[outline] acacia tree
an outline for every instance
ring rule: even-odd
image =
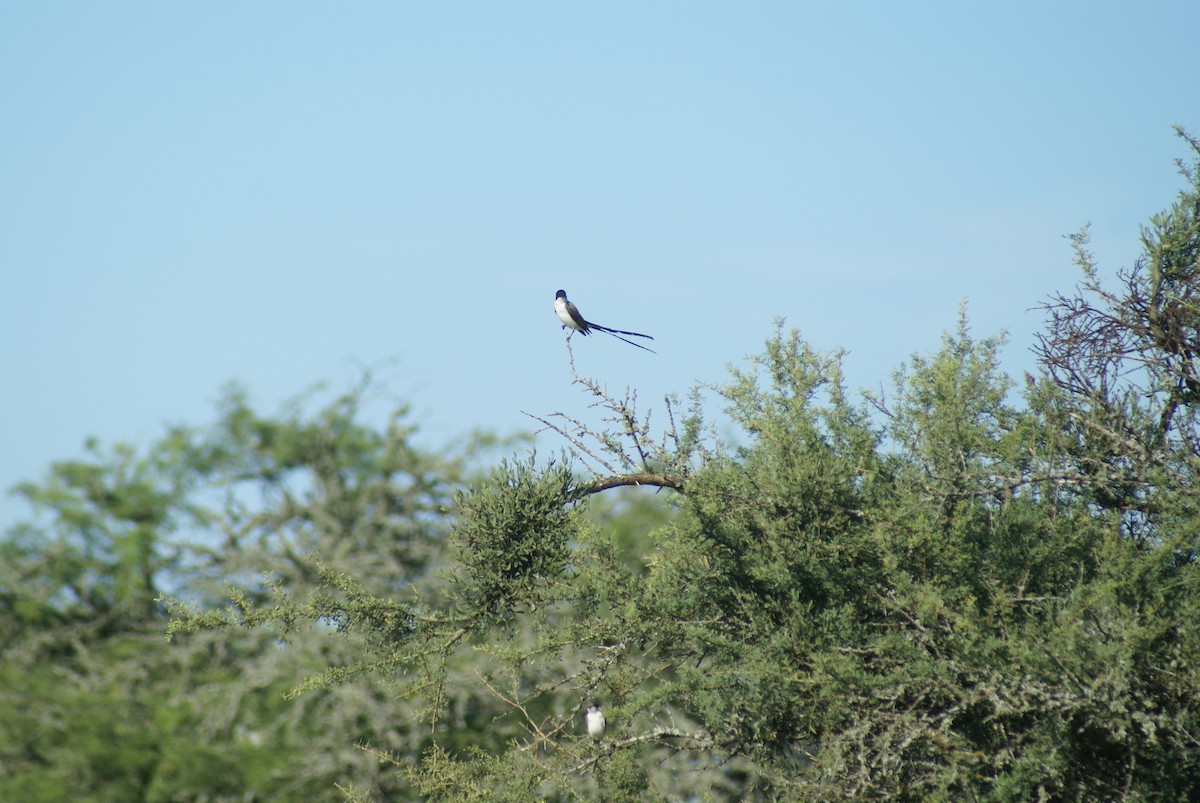
[[[418,796],[433,800],[856,799],[962,800],[1194,798],[1200,795],[1200,589],[1197,585],[1193,360],[1197,320],[1190,316],[1199,247],[1196,168],[1180,202],[1146,230],[1147,258],[1105,291],[1079,239],[1085,272],[1080,294],[1049,301],[1043,377],[1029,378],[1020,404],[999,365],[1000,338],[975,339],[964,318],[934,354],[914,356],[888,392],[852,399],[842,384],[840,355],[819,353],[781,325],[759,354],[722,384],[696,390],[686,408],[668,398],[659,425],[639,413],[633,392],[617,397],[565,366],[598,411],[536,416],[565,440],[565,455],[506,459],[453,494],[426,461],[406,458],[405,439],[364,433],[338,414],[302,427],[233,414],[226,428],[250,448],[202,452],[230,478],[247,479],[272,502],[259,510],[235,490],[208,526],[227,540],[207,557],[241,585],[227,608],[214,607],[212,590],[171,605],[181,656],[264,632],[319,660],[296,663],[297,738],[286,745],[312,791],[342,763],[348,799]],[[599,741],[585,735],[581,712],[593,698],[602,701],[610,727]],[[362,742],[358,758],[391,766],[390,784],[330,745]],[[265,548],[264,557],[227,558],[250,540]],[[222,665],[245,668],[265,659],[258,652]],[[345,709],[337,695],[362,695],[367,703]],[[251,573],[265,565],[276,578],[264,584]]]
[[[1089,479],[1088,488],[1097,503],[1107,508],[1141,512],[1147,519],[1126,518],[1129,526],[1150,525],[1168,499],[1174,503],[1193,500],[1200,450],[1200,246],[1200,160],[1192,165],[1181,160],[1177,166],[1188,184],[1171,208],[1153,216],[1142,232],[1143,255],[1130,268],[1118,271],[1115,287],[1107,287],[1089,249],[1087,228],[1072,237],[1076,260],[1084,276],[1075,293],[1057,295],[1044,305],[1049,322],[1036,350],[1050,381],[1044,395],[1069,443],[1077,464]],[[1200,141],[1177,129],[1195,153],[1200,154]]]
[[[18,800],[339,799],[335,783],[352,780],[378,794],[397,794],[402,782],[353,745],[358,738],[393,749],[419,750],[422,737],[403,701],[371,686],[332,686],[295,701],[284,699],[299,679],[362,655],[356,642],[327,632],[281,648],[283,632],[200,633],[167,645],[164,593],[206,608],[221,605],[235,586],[242,603],[268,606],[282,586],[298,592],[315,586],[320,571],[310,556],[316,551],[385,593],[432,570],[445,539],[438,515],[459,480],[459,463],[415,450],[405,407],[378,430],[359,421],[371,384],[365,382],[317,409],[300,399],[276,417],[257,413],[237,388],[224,394],[216,424],[202,428],[176,427],[144,450],[92,443],[86,458],[54,464],[44,481],[24,483],[17,490],[42,513],[37,520],[8,531],[0,544],[0,635],[5,656],[0,691],[0,798]]]
[[[456,500],[450,541],[456,560],[439,579],[381,597],[343,575],[327,572],[322,595],[187,620],[200,627],[314,619],[366,634],[373,659],[357,667],[390,673],[400,694],[419,700],[430,739],[419,761],[379,750],[423,797],[448,800],[635,799],[689,796],[776,799],[908,798],[1089,799],[1145,795],[1187,796],[1194,791],[1197,696],[1191,667],[1198,639],[1181,627],[1198,603],[1190,570],[1170,578],[1155,570],[1163,558],[1121,533],[1121,513],[1098,508],[1085,490],[1087,477],[1034,404],[1022,411],[1006,402],[1011,382],[998,371],[999,339],[973,340],[964,322],[935,356],[915,357],[889,397],[871,397],[872,406],[850,402],[841,384],[838,356],[814,353],[794,332],[771,337],[764,353],[715,391],[739,436],[725,444],[703,426],[696,406],[654,442],[630,403],[581,378],[619,428],[594,433],[575,416],[545,416],[601,476],[579,476],[563,461],[508,460]],[[648,532],[637,562],[583,512],[592,496],[635,484],[639,493],[667,494],[672,520]],[[581,709],[593,697],[604,701],[611,727],[597,743],[582,732]],[[355,668],[322,678],[345,682]]]
[[[702,796],[773,799],[1054,799],[1191,798],[1197,794],[1199,701],[1196,567],[1193,291],[1197,250],[1195,172],[1184,171],[1194,185],[1146,234],[1147,260],[1123,277],[1124,291],[1104,292],[1085,258],[1085,287],[1101,303],[1064,296],[1053,300],[1041,353],[1047,374],[1026,384],[1024,406],[1009,401],[1013,383],[998,368],[999,339],[974,340],[963,321],[935,355],[914,357],[890,393],[852,403],[841,383],[839,355],[821,355],[782,329],[727,383],[709,390],[724,408],[724,442],[701,417],[699,396],[686,414],[671,400],[657,438],[635,405],[576,375],[607,417],[606,427],[589,427],[575,414],[539,417],[568,441],[569,458],[506,461],[452,506],[454,564],[398,594],[378,595],[342,575],[326,574],[326,594],[191,622],[221,626],[306,617],[369,635],[374,667],[392,675],[401,693],[421,701],[430,741],[418,764],[396,759],[397,771],[431,800],[632,799]],[[635,561],[585,515],[590,497],[625,486],[658,495],[674,513],[669,522],[647,531]],[[606,704],[610,727],[599,743],[582,734],[581,711],[596,696]]]

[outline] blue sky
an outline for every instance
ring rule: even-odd
[[[908,354],[934,349],[965,298],[975,334],[1010,333],[1004,364],[1015,374],[1033,365],[1027,351],[1042,318],[1028,308],[1077,281],[1065,235],[1090,222],[1100,267],[1111,272],[1137,256],[1139,225],[1170,203],[1181,184],[1171,160],[1187,154],[1170,125],[1200,131],[1198,3],[1165,3],[299,3],[5,3],[0,9],[0,249],[0,488],[41,475],[52,460],[77,456],[86,437],[147,444],[170,423],[204,424],[224,383],[242,381],[265,412],[324,379],[340,390],[370,364],[395,397],[411,402],[431,448],[479,427],[506,433],[532,427],[521,412],[582,412],[590,400],[571,383],[552,297],[561,286],[594,321],[656,335],[654,356],[608,338],[575,339],[577,367],[617,390],[633,386],[644,404],[725,375],[727,365],[758,351],[780,315],[819,349],[845,348],[849,384],[877,387]],[[0,499],[0,528],[27,513],[23,503]]]

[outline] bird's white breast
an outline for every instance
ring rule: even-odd
[[[557,317],[567,326],[576,331],[583,331],[583,329],[572,317],[567,307],[567,303],[562,297],[555,300],[554,308]]]

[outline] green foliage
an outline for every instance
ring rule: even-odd
[[[513,458],[464,483],[460,464],[413,450],[401,409],[381,431],[359,424],[364,387],[309,415],[298,405],[277,418],[257,415],[238,391],[227,394],[215,427],[173,430],[143,455],[121,446],[53,467],[46,481],[19,489],[45,516],[0,540],[0,632],[7,658],[0,670],[0,797],[7,799],[323,799],[536,800],[1035,800],[1194,799],[1200,795],[1200,509],[1195,478],[1200,475],[1200,179],[1197,168],[1180,165],[1191,186],[1144,231],[1145,258],[1105,288],[1080,235],[1074,240],[1085,277],[1078,294],[1049,300],[1041,377],[1027,377],[1021,399],[999,365],[1003,338],[973,338],[964,315],[932,355],[914,355],[888,391],[852,401],[843,384],[839,354],[820,354],[783,326],[714,394],[730,440],[717,438],[700,390],[677,424],[673,397],[660,431],[596,382],[575,376],[614,429],[599,432],[562,413],[540,420],[570,443],[571,459]],[[588,700],[602,701],[609,729],[598,741],[583,732]]]
[[[1087,229],[1071,238],[1085,278],[1076,294],[1055,296],[1044,305],[1049,323],[1037,350],[1046,371],[1042,404],[1055,414],[1063,445],[1086,476],[1086,488],[1096,503],[1110,509],[1136,510],[1150,519],[1183,507],[1189,516],[1195,515],[1196,479],[1200,464],[1200,299],[1197,294],[1200,283],[1200,141],[1178,130],[1193,151],[1194,163],[1179,162],[1180,171],[1188,183],[1171,208],[1154,216],[1142,232],[1143,255],[1133,266],[1118,273],[1115,289],[1104,284],[1089,250]],[[1182,493],[1158,494],[1158,490],[1177,489]]]
[[[535,607],[544,600],[546,586],[562,575],[569,559],[568,543],[576,533],[571,512],[573,474],[568,467],[552,462],[540,471],[531,456],[526,463],[503,462],[469,493],[461,492],[457,495],[455,509],[457,524],[451,535],[451,544],[463,570],[463,603],[468,609],[492,615],[511,612],[518,606]]]
[[[449,501],[460,470],[453,460],[425,456],[411,446],[402,408],[379,431],[357,421],[369,388],[365,383],[309,414],[299,401],[278,417],[261,417],[236,388],[222,399],[217,422],[205,429],[174,428],[142,453],[121,444],[108,450],[92,442],[86,459],[53,465],[45,481],[18,488],[41,514],[39,519],[12,529],[0,543],[0,623],[6,659],[0,694],[0,799],[29,800],[305,799],[339,799],[334,782],[352,778],[375,795],[401,793],[403,783],[354,746],[358,740],[419,750],[419,734],[402,723],[416,723],[405,703],[385,691],[324,686],[291,703],[287,692],[333,665],[352,666],[363,645],[329,630],[323,585],[336,590],[346,619],[364,616],[375,644],[390,643],[415,627],[411,616],[364,603],[363,582],[383,591],[432,572],[446,536],[437,514]],[[215,626],[240,621],[214,605],[231,595],[276,631],[176,629],[174,644],[163,640],[168,623],[160,598],[165,592],[190,600],[197,620]],[[290,595],[306,596],[317,627],[284,648],[274,636],[298,635],[307,621],[259,615],[263,606],[292,604]],[[315,550],[339,563],[340,573],[310,559]],[[245,586],[231,594],[230,580]]]

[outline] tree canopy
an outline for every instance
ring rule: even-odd
[[[572,411],[533,416],[563,447],[552,456],[522,450],[496,461],[494,444],[475,442],[440,455],[417,450],[405,407],[379,429],[362,422],[369,381],[323,405],[299,403],[274,417],[255,412],[242,390],[230,389],[210,427],[176,427],[144,451],[92,443],[87,459],[53,464],[45,478],[17,489],[41,514],[1,540],[0,797],[7,799],[405,800],[1027,800],[1194,799],[1200,796],[1200,497],[1200,143],[1180,131],[1197,161],[1179,163],[1186,187],[1143,231],[1143,257],[1108,283],[1088,251],[1086,230],[1072,238],[1082,282],[1045,302],[1038,371],[1017,382],[1001,369],[1002,337],[975,337],[965,314],[934,353],[913,356],[882,392],[853,394],[844,385],[841,353],[820,353],[780,322],[760,353],[683,402],[671,396],[653,418],[566,363],[563,374],[600,408],[599,425]],[[587,736],[582,716],[591,700],[600,702],[609,726],[600,740]]]

